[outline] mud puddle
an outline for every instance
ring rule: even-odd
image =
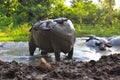
[[[33,57],[29,56],[28,46],[28,42],[1,42],[0,45],[0,60],[4,61],[8,61],[9,62],[13,61],[13,60],[18,62],[21,63],[30,64],[28,63],[32,64],[34,63],[41,57],[39,49],[36,49],[35,54]],[[120,51],[114,50],[118,48],[107,50],[108,51],[99,52],[95,53],[97,52],[93,50],[90,50],[85,44],[85,39],[88,39],[84,37],[85,38],[77,38],[76,41],[74,48],[73,60],[74,59],[76,61],[84,61],[95,60],[99,60],[99,59],[102,55],[106,55],[113,54],[117,52],[117,53],[120,52]],[[55,58],[54,53],[49,53],[49,55],[45,58],[48,59],[50,61],[54,62],[55,60]],[[65,55],[64,53],[61,53],[61,58],[64,59]],[[118,50],[120,50],[119,48]]]

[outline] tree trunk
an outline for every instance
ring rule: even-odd
[[[112,0],[109,0],[109,23],[112,27]]]

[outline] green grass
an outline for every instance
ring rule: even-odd
[[[29,30],[31,26],[30,26],[26,23],[22,25],[15,28],[11,27],[13,26],[9,26],[4,30],[6,31],[1,31],[0,34],[0,41],[28,41],[29,35]]]
[[[0,37],[0,38],[1,43],[2,41],[6,42],[7,41],[28,41],[28,37],[26,36],[9,36],[11,37],[3,36],[5,37]]]
[[[74,25],[76,30],[76,33],[77,37],[84,37],[92,35],[100,36],[104,37],[108,36],[106,37],[111,36],[116,36],[120,35],[120,26],[119,28],[120,23],[114,23],[112,27],[106,27],[108,26],[100,27],[100,25],[96,26],[87,25],[81,24],[83,25],[76,24]],[[28,23],[25,23],[17,27],[13,28],[12,26],[13,26],[12,24],[7,27],[4,31],[0,30],[0,41],[28,41],[29,37],[29,30],[31,27],[32,26],[28,25]]]
[[[119,28],[118,24],[120,25],[119,23],[117,24],[113,24],[112,28],[111,26],[107,27],[103,27],[97,26],[96,27],[89,25],[84,25],[81,26],[79,25],[74,26],[77,27],[76,30],[76,35],[79,36],[87,36],[94,35],[103,37],[110,36],[119,36],[120,34],[120,27]],[[80,29],[78,29],[79,26]]]

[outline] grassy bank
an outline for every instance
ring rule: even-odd
[[[120,23],[116,23],[118,24],[113,24],[112,28],[111,26],[109,27],[105,27],[107,26],[102,27],[99,25],[95,26],[87,25],[82,24],[84,25],[81,25],[75,24],[74,27],[75,25],[76,33],[77,37],[90,36],[90,35],[103,36],[101,37],[108,36],[115,36],[120,35],[120,26],[119,28]],[[12,25],[9,25],[7,28],[6,26],[6,30],[5,28],[3,31],[1,27],[0,34],[0,41],[28,41],[29,37],[29,29],[32,27],[26,23],[24,24],[23,24],[17,27],[13,28]]]
[[[103,26],[99,25],[95,26],[87,25],[80,25],[82,26],[78,25],[74,26],[76,27],[76,30],[77,36],[88,36],[93,35],[105,37],[108,36],[119,36],[120,34],[120,25],[119,27],[120,23],[115,23],[111,26]]]
[[[11,26],[6,27],[6,29],[0,31],[0,41],[28,41],[29,35],[29,29],[32,27],[26,23],[24,24],[14,28],[10,25]]]

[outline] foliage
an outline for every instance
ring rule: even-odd
[[[31,27],[31,25],[30,27],[28,23],[25,23],[21,25],[16,27],[17,28],[13,28],[13,24],[9,25],[5,30],[5,32],[2,32],[1,30],[0,35],[1,33],[0,37],[0,41],[17,41],[21,40],[25,41],[28,40],[29,36],[29,30]]]
[[[65,16],[69,9],[70,8],[64,5],[64,1],[62,0],[59,1],[55,1],[57,2],[53,5],[52,11],[52,14],[54,14],[52,17],[52,18],[63,17]]]
[[[89,25],[84,24],[81,26],[77,24],[76,25],[77,28],[76,29],[76,30],[77,34],[75,35],[80,36],[88,36],[93,35],[105,37],[114,36],[120,35],[120,30],[119,32],[120,28],[120,26],[119,28],[120,23],[114,23],[112,27],[102,27],[99,25],[96,26],[96,27]],[[77,29],[79,26],[80,28],[81,29]]]

